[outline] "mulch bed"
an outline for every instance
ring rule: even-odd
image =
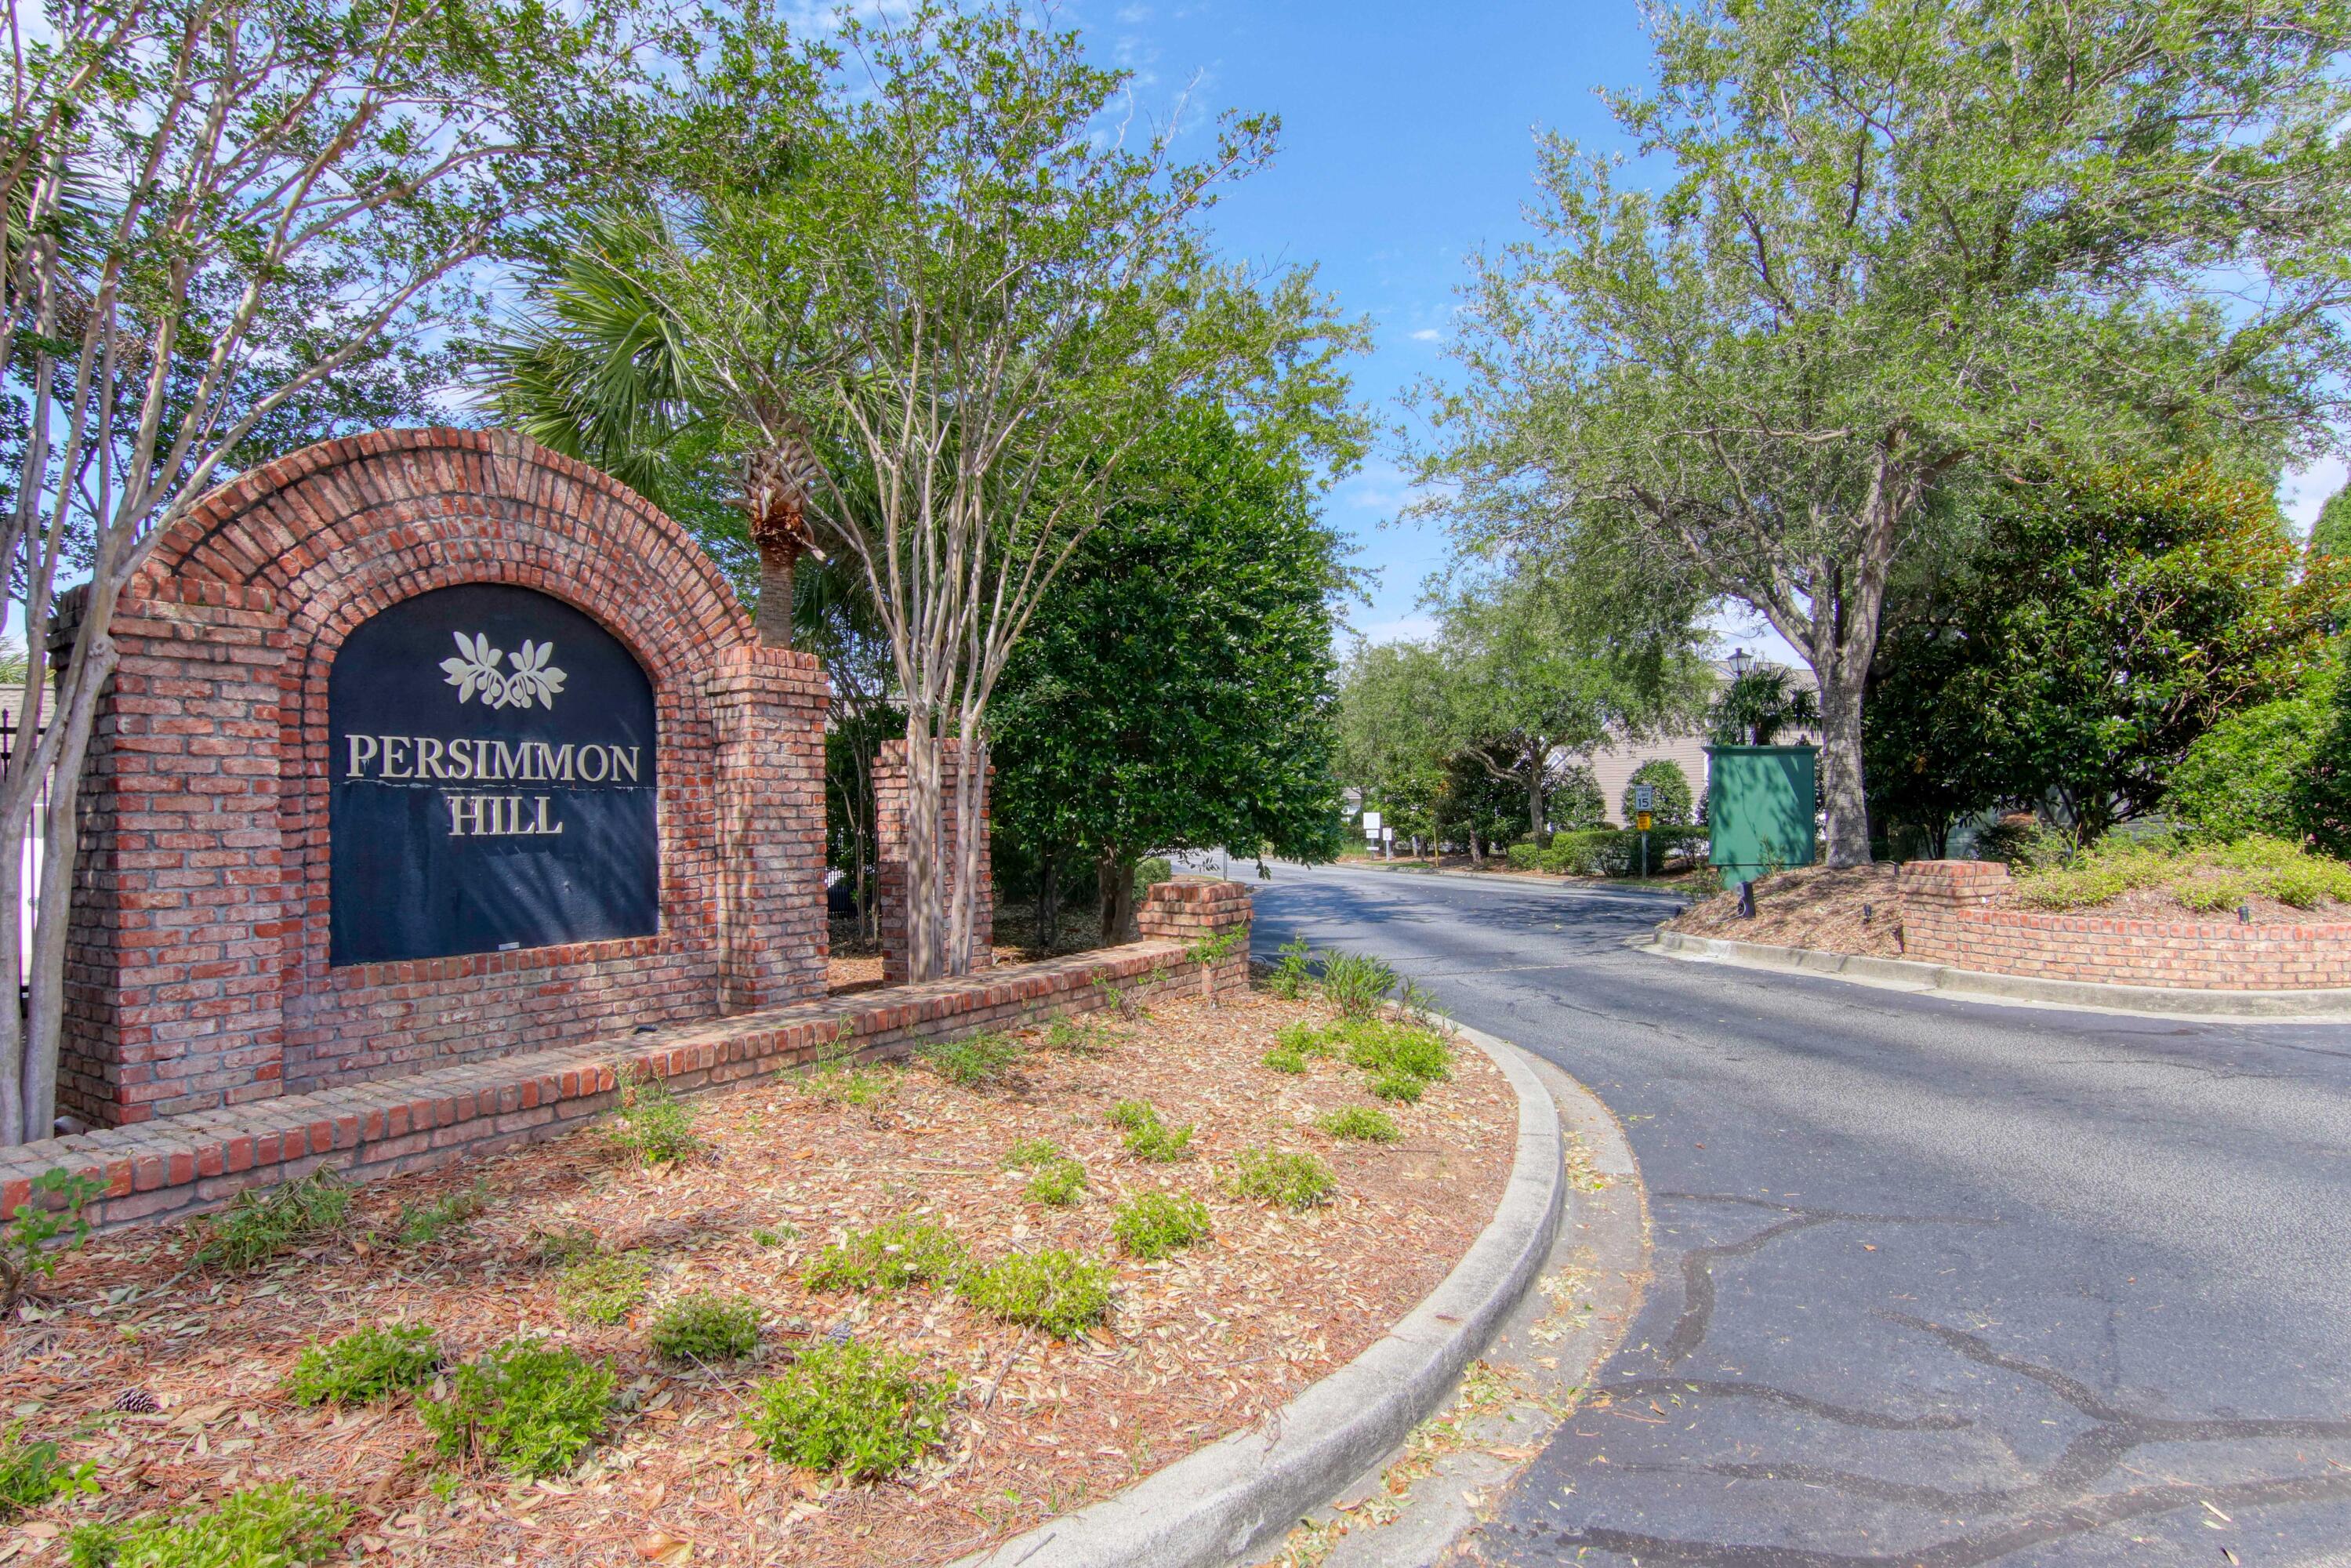
[[[1755,918],[1740,918],[1737,893],[1725,893],[1698,904],[1667,924],[1668,929],[1697,936],[1877,956],[1901,956],[1901,927],[1894,863],[1846,868],[1804,867],[1771,873],[1753,882]]]
[[[1332,1061],[1284,1077],[1259,1061],[1282,1024],[1324,1016],[1319,1005],[1235,992],[1217,1009],[1194,999],[1159,1003],[1144,1019],[1109,1023],[1092,1051],[1032,1051],[998,1087],[957,1089],[923,1067],[894,1071],[895,1092],[869,1109],[839,1104],[769,1078],[691,1101],[708,1154],[674,1167],[640,1166],[593,1130],[464,1167],[368,1187],[342,1237],[248,1274],[211,1276],[188,1267],[188,1233],[168,1228],[101,1238],[71,1258],[0,1345],[0,1416],[97,1465],[104,1497],[46,1505],[0,1544],[0,1561],[60,1561],[60,1525],[219,1497],[256,1482],[291,1478],[345,1499],[358,1517],[346,1550],[370,1561],[556,1564],[636,1562],[827,1564],[940,1563],[1118,1490],[1186,1452],[1257,1420],[1367,1347],[1443,1278],[1495,1210],[1515,1148],[1516,1103],[1499,1071],[1471,1047],[1416,1107],[1391,1107],[1405,1138],[1387,1147],[1334,1142],[1311,1125],[1329,1109],[1371,1103],[1361,1073]],[[429,1323],[452,1359],[532,1334],[610,1360],[634,1404],[574,1474],[538,1484],[470,1472],[453,1489],[409,1398],[340,1413],[296,1406],[277,1385],[305,1343],[380,1323]],[[755,1387],[810,1338],[845,1326],[862,1342],[913,1353],[929,1371],[962,1379],[946,1450],[892,1481],[855,1486],[771,1463],[740,1424]],[[799,1276],[826,1241],[903,1213],[943,1221],[981,1259],[1058,1246],[1117,1261],[1118,1292],[1106,1326],[1065,1343],[981,1315],[946,1291],[845,1297],[806,1291]],[[554,1272],[530,1261],[534,1236],[588,1226],[607,1249],[645,1248],[655,1260],[653,1299],[617,1328],[568,1324],[556,1303]],[[701,1290],[750,1296],[765,1312],[761,1359],[739,1370],[681,1373],[653,1357],[643,1331],[661,1301]],[[1112,1201],[1150,1188],[1196,1193],[1213,1214],[1214,1238],[1162,1263],[1119,1259],[1110,1228]],[[1255,1144],[1316,1152],[1338,1173],[1336,1201],[1300,1215],[1228,1197],[1219,1181],[1240,1149]],[[1025,1174],[999,1168],[1013,1143],[1050,1137],[1085,1164],[1091,1191],[1069,1210],[1024,1201]],[[1170,1122],[1197,1124],[1193,1158],[1144,1166],[1125,1155],[1104,1112],[1124,1097],[1153,1101]],[[488,1211],[456,1237],[408,1248],[390,1238],[400,1206],[461,1189],[479,1176],[492,1195]],[[154,1397],[157,1415],[110,1413],[131,1389]]]

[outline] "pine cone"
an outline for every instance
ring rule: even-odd
[[[112,1403],[111,1409],[120,1413],[148,1415],[160,1413],[162,1407],[153,1396],[140,1387],[124,1390]]]

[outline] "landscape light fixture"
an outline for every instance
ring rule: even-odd
[[[1736,679],[1745,677],[1754,661],[1752,653],[1742,647],[1734,650],[1727,661]]]

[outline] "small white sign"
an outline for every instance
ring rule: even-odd
[[[1364,813],[1363,819],[1364,831],[1367,839],[1376,841],[1381,838],[1383,819],[1381,813],[1374,811]]]
[[[1635,808],[1637,812],[1652,812],[1654,809],[1655,786],[1647,784],[1639,784],[1635,786]]]

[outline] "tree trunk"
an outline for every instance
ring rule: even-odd
[[[1479,834],[1474,827],[1468,830],[1468,852],[1474,869],[1482,869],[1483,864]]]
[[[1134,890],[1137,862],[1133,857],[1113,853],[1102,856],[1097,865],[1100,923],[1102,944],[1109,946],[1135,940],[1135,909]]]
[[[939,977],[943,951],[943,880],[940,873],[941,783],[937,746],[926,714],[910,708],[905,728],[907,780],[904,826],[906,858],[906,925],[909,980],[918,982]]]
[[[977,910],[981,894],[979,865],[983,822],[980,809],[987,766],[986,745],[973,737],[973,727],[966,726],[966,737],[958,747],[953,806],[956,832],[953,881],[947,892],[943,971],[952,976],[971,973],[977,955]]]
[[[1818,669],[1823,741],[1820,756],[1821,796],[1826,814],[1826,865],[1833,867],[1866,866],[1872,859],[1862,764],[1862,682],[1845,679],[1833,664],[1829,669]]]
[[[782,543],[762,543],[759,549],[760,573],[759,589],[753,626],[761,645],[788,650],[793,646],[793,613],[797,548]]]
[[[1539,737],[1531,745],[1528,768],[1528,795],[1531,831],[1533,841],[1540,846],[1547,842],[1545,820],[1547,806],[1545,785],[1546,747]]]
[[[1036,932],[1038,946],[1049,955],[1057,945],[1058,911],[1057,853],[1048,848],[1040,855],[1036,902]]]

